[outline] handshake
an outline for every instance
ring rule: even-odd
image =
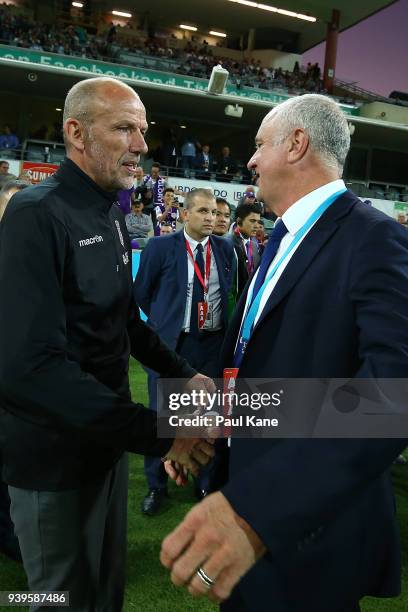
[[[199,472],[200,466],[206,465],[214,456],[214,438],[210,438],[210,430],[206,433],[204,430],[202,438],[176,438],[172,446],[164,458],[164,466],[168,476],[180,486],[185,484],[190,473],[197,477]],[[201,374],[196,374],[187,384],[187,390],[204,390],[208,392],[214,392],[216,389],[214,382],[209,378]]]

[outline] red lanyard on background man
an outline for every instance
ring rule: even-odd
[[[206,248],[205,274],[205,276],[203,279],[201,271],[195,259],[189,243],[187,239],[185,241],[187,251],[191,258],[194,267],[194,271],[199,281],[203,288],[204,292],[204,300],[207,301],[208,292],[209,288],[209,284],[211,261],[211,249],[210,240],[208,240]]]

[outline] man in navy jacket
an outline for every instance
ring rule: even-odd
[[[227,324],[230,308],[233,304],[232,288],[235,264],[232,243],[211,234],[214,229],[217,207],[213,192],[207,189],[197,189],[187,194],[184,203],[185,230],[165,236],[151,239],[142,253],[140,265],[134,286],[135,298],[142,309],[148,316],[148,324],[168,346],[177,351],[194,367],[200,367],[204,374],[214,377],[218,374],[220,352]],[[156,513],[166,492],[167,478],[160,458],[145,456],[145,468],[149,491],[142,505],[142,512],[152,515]],[[196,292],[202,290],[193,262],[197,259],[197,249],[201,247],[201,255],[204,268],[204,279],[209,288],[204,301],[208,303],[207,320],[202,328],[198,330]],[[196,484],[196,494],[199,499],[213,488],[211,475],[214,469],[214,464],[202,472]],[[149,370],[149,396],[151,409],[157,409],[157,374]]]
[[[256,171],[266,206],[280,217],[256,274],[241,298],[226,336],[222,358],[225,367],[239,367],[238,381],[247,378],[368,378],[373,387],[381,385],[380,379],[408,377],[408,233],[393,220],[359,201],[345,186],[340,178],[350,142],[347,120],[333,101],[320,95],[307,95],[289,100],[271,111],[263,120],[256,138],[257,149],[247,166]],[[295,439],[231,439],[229,478],[224,487],[198,504],[163,544],[161,559],[176,585],[185,584],[191,593],[224,602],[221,609],[236,612],[356,612],[360,599],[366,595],[385,597],[399,594],[400,563],[394,499],[388,468],[407,443],[407,432],[400,432],[400,438]]]

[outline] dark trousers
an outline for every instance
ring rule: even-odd
[[[14,558],[18,557],[19,551],[18,541],[14,533],[14,527],[10,515],[10,499],[7,485],[1,481],[2,465],[1,453],[0,455],[0,550]]]
[[[70,609],[76,612],[121,612],[125,585],[128,470],[127,455],[124,455],[99,483],[77,489],[52,492],[46,491],[35,491],[9,487],[11,502],[11,514],[19,541],[29,587],[33,591],[70,591]],[[46,610],[50,609],[37,604],[30,607],[30,612]]]
[[[219,373],[219,361],[220,351],[224,336],[224,332],[203,332],[198,336],[190,334],[181,334],[175,351],[182,356],[199,372],[211,377],[216,377]],[[167,488],[167,477],[161,459],[156,457],[145,456],[144,467],[149,489],[156,488]],[[220,458],[217,451],[216,456],[210,464],[202,468],[196,482],[198,488],[212,491],[215,487],[215,475],[218,470]],[[149,370],[148,375],[149,407],[157,411],[157,374]],[[217,441],[217,447],[223,445],[225,441]]]

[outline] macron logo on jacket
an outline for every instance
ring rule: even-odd
[[[86,246],[97,243],[102,242],[103,242],[103,237],[99,235],[95,235],[95,236],[90,238],[79,240],[79,246],[81,247]]]

